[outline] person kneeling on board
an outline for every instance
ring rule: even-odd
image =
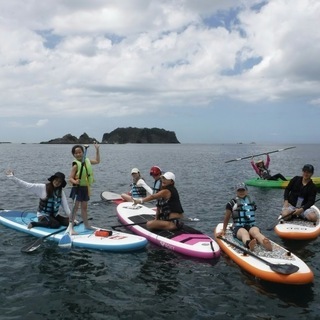
[[[146,227],[149,229],[158,229],[173,230],[180,229],[184,224],[179,220],[183,218],[183,209],[180,201],[179,194],[175,186],[175,175],[171,172],[167,172],[161,176],[162,187],[160,191],[154,194],[148,196],[144,198],[138,199],[132,198],[135,205],[140,204],[154,200],[157,200],[157,209],[155,219],[147,222]]]
[[[217,236],[222,236],[225,234],[231,215],[233,219],[233,236],[238,239],[242,241],[245,246],[252,251],[253,251],[257,243],[261,244],[267,251],[272,251],[272,245],[269,239],[262,234],[259,229],[255,224],[255,215],[256,205],[251,200],[248,194],[247,186],[243,183],[238,183],[236,186],[236,197],[232,199],[228,202],[226,206],[225,217],[223,223],[223,231],[217,234]]]

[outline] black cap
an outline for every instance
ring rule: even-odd
[[[313,174],[314,173],[314,169],[313,165],[309,164],[305,164],[302,169],[302,171],[304,171],[309,172]]]
[[[63,189],[66,185],[67,184],[65,180],[65,175],[61,172],[56,172],[55,174],[48,178],[48,181],[52,182],[55,178],[57,178],[61,179],[62,183],[61,181],[61,186]]]

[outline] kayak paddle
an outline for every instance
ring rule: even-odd
[[[297,272],[299,269],[299,267],[295,265],[287,263],[285,264],[275,264],[268,261],[264,259],[250,251],[245,249],[245,248],[236,244],[221,236],[216,237],[218,238],[233,246],[238,249],[242,251],[246,254],[250,255],[263,262],[270,267],[271,270],[277,273],[288,275]]]
[[[225,161],[225,163],[228,163],[241,160],[259,156],[264,155],[265,155],[278,152],[291,149],[296,148],[294,145],[293,147],[289,147],[276,150],[272,151],[259,154],[248,156],[240,158],[233,159],[231,160]]]

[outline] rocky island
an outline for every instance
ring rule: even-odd
[[[78,138],[70,134],[66,134],[61,138],[57,138],[50,140],[46,142],[40,142],[40,144],[91,144],[95,141],[104,144],[115,144],[138,143],[174,143],[178,144],[180,143],[177,138],[175,133],[172,131],[168,131],[163,129],[155,128],[139,128],[130,127],[126,128],[118,128],[109,133],[105,133],[103,134],[101,142],[97,139],[89,137],[87,133],[84,133]]]

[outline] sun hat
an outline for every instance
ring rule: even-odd
[[[171,172],[167,172],[160,177],[163,177],[167,180],[173,180],[175,183],[175,175]]]
[[[131,170],[131,174],[136,173],[140,173],[139,169],[138,168],[134,168]]]
[[[56,172],[55,174],[48,178],[48,181],[52,182],[55,178],[57,178],[61,180],[61,186],[63,189],[66,185],[67,184],[65,180],[65,175],[61,172]]]
[[[309,172],[313,174],[314,173],[314,169],[313,165],[309,164],[305,164],[302,169],[302,171],[304,171]]]
[[[244,184],[246,183],[241,182],[239,183],[237,183],[235,187],[236,192],[237,191],[243,189],[248,190],[246,185]]]

